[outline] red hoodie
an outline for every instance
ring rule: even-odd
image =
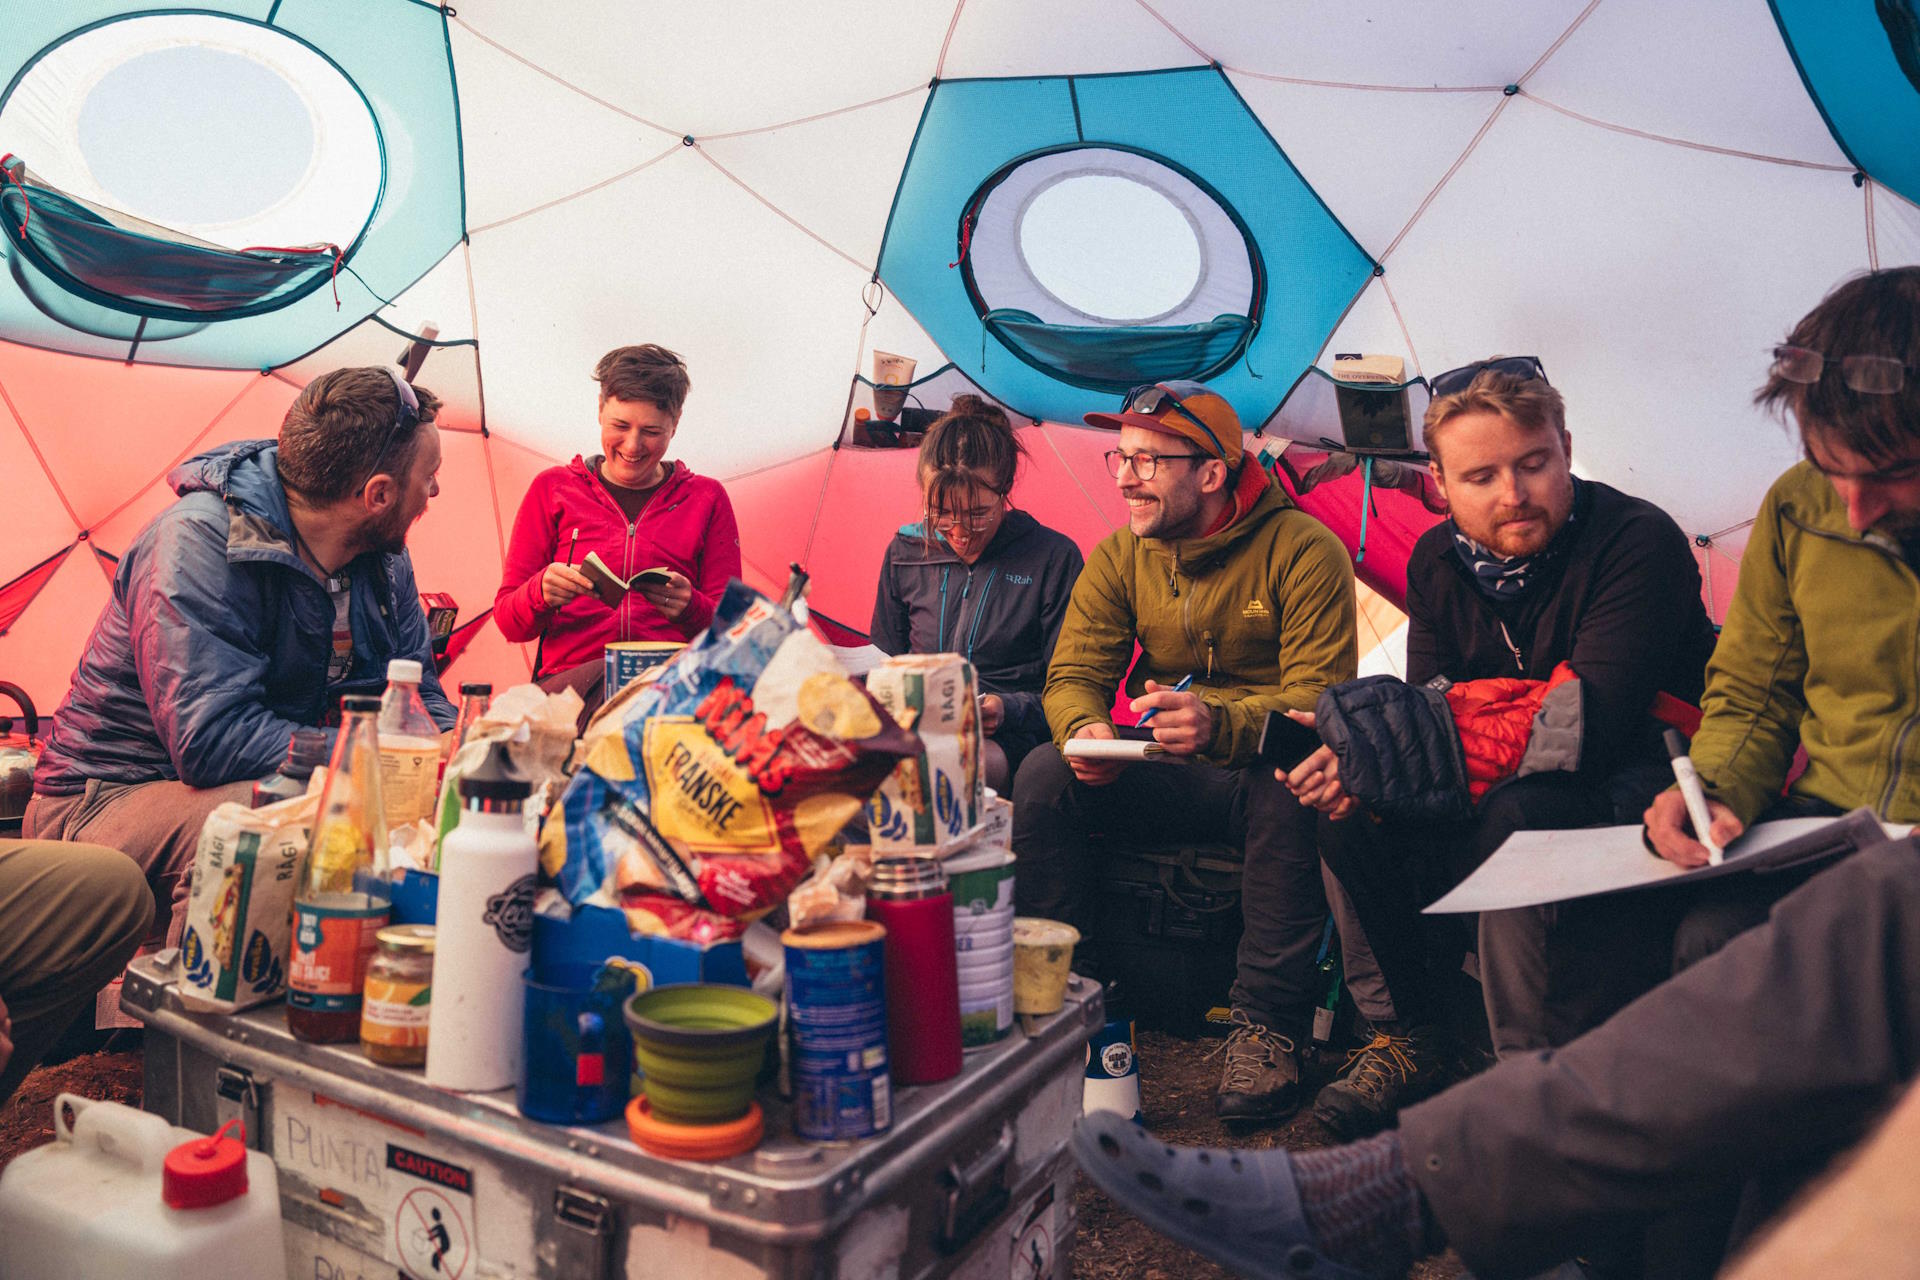
[[[686,641],[706,627],[729,580],[741,575],[741,560],[737,526],[727,493],[718,481],[692,474],[678,462],[632,525],[587,462],[577,455],[570,464],[551,468],[537,475],[517,513],[493,615],[502,634],[513,642],[542,641],[539,674],[548,674],[601,658],[607,642],[635,640]],[[626,578],[649,567],[667,567],[688,576],[693,587],[690,603],[678,620],[667,620],[637,592],[628,594],[617,609],[610,609],[593,594],[585,594],[556,609],[546,608],[540,582],[547,564],[566,560],[576,527],[579,541],[572,548],[572,564],[579,565],[591,551]]]

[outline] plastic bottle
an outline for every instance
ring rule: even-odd
[[[328,752],[324,730],[312,728],[301,728],[294,731],[291,737],[287,759],[276,773],[257,781],[252,792],[251,807],[256,809],[305,795],[314,769],[328,763]]]
[[[73,1277],[139,1277],[143,1280],[262,1280],[287,1274],[276,1171],[270,1154],[250,1150],[226,1133],[209,1137],[125,1105],[61,1094],[53,1101],[54,1142],[15,1157],[0,1177],[0,1274],[11,1280],[68,1280]]]
[[[397,658],[389,662],[387,690],[380,704],[378,725],[382,792],[388,829],[430,817],[437,797],[441,750],[440,731],[425,708],[419,689],[423,669],[418,661]]]
[[[522,812],[532,787],[513,765],[504,742],[493,742],[485,761],[457,782],[462,808],[459,824],[445,838],[438,899],[435,977],[428,1036],[426,1082],[447,1089],[478,1091],[504,1088],[517,1083],[522,1069],[523,976],[528,968],[538,853],[534,837],[528,833]]]
[[[376,721],[381,703],[372,697],[343,697],[343,717],[311,839],[295,893],[293,942],[288,975],[287,1027],[295,1037],[315,1043],[340,1043],[358,1040],[364,979],[379,929],[388,924],[390,891],[387,862],[387,834],[382,804],[380,755]]]

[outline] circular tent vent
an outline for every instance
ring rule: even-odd
[[[967,285],[985,326],[1020,357],[1078,386],[1118,391],[1142,382],[1209,376],[1238,357],[1252,334],[1262,288],[1261,262],[1238,218],[1215,195],[1159,158],[1118,148],[1080,147],[1021,160],[996,174],[970,201],[965,258]]]
[[[224,249],[354,244],[370,221],[381,194],[383,171],[380,135],[361,92],[333,63],[306,44],[267,26],[213,14],[161,14],[130,17],[86,29],[47,49],[17,78],[0,107],[0,149],[22,158],[39,181],[67,195]]]

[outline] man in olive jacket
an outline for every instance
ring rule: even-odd
[[[1105,455],[1129,510],[1129,523],[1096,546],[1073,591],[1051,662],[1042,703],[1054,741],[1029,753],[1013,786],[1020,913],[1068,920],[1089,935],[1085,908],[1093,872],[1090,832],[1245,844],[1242,895],[1245,926],[1231,998],[1234,1024],[1216,1110],[1227,1120],[1281,1119],[1299,1104],[1298,1045],[1313,1006],[1310,972],[1325,913],[1312,813],[1255,756],[1267,712],[1312,709],[1321,691],[1356,674],[1355,603],[1351,562],[1335,535],[1293,505],[1257,466],[1244,466],[1242,429],[1230,404],[1201,383],[1171,382],[1133,392],[1120,414],[1088,414],[1088,424],[1119,431],[1118,447]],[[1136,714],[1152,713],[1152,736],[1174,763],[1065,757],[1062,748],[1072,740],[1114,740],[1111,710],[1123,677]],[[1100,938],[1085,935],[1076,968],[1097,971]]]

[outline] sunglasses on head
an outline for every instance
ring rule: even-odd
[[[419,402],[413,389],[402,376],[391,368],[386,368],[398,395],[398,409],[395,421],[387,432],[374,456],[372,464],[359,485],[352,490],[356,494],[360,493],[378,472],[380,464],[397,435],[403,430],[417,424],[420,418]]]
[[[1773,349],[1772,373],[1787,381],[1803,385],[1817,384],[1831,365],[1838,365],[1845,386],[1859,394],[1884,395],[1898,393],[1903,387],[1907,363],[1892,357],[1872,355],[1849,355],[1842,357],[1829,357],[1820,352],[1799,346],[1781,345]]]
[[[1548,381],[1543,364],[1536,356],[1509,356],[1475,362],[1436,375],[1427,383],[1432,397],[1449,395],[1466,389],[1477,375],[1484,371],[1491,371],[1527,380]]]
[[[1130,389],[1123,402],[1122,413],[1136,413],[1151,417],[1157,416],[1163,407],[1169,407],[1202,430],[1214,446],[1216,458],[1224,458],[1225,450],[1218,437],[1210,426],[1184,405],[1178,396],[1160,384],[1148,384]]]

